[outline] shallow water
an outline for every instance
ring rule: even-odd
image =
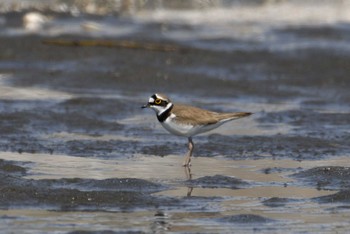
[[[152,227],[160,230],[192,232],[228,232],[233,229],[251,231],[257,230],[265,231],[287,230],[291,228],[298,232],[309,231],[345,231],[349,214],[344,211],[335,212],[330,209],[337,206],[333,204],[320,204],[311,199],[316,197],[334,194],[335,192],[306,187],[287,176],[293,172],[320,166],[350,166],[348,158],[342,157],[331,160],[309,161],[298,162],[293,160],[273,160],[269,158],[258,160],[238,160],[232,161],[220,157],[210,158],[196,157],[193,161],[192,176],[191,180],[218,175],[240,179],[248,183],[239,189],[224,188],[233,184],[216,184],[212,187],[206,188],[205,179],[199,187],[186,185],[187,177],[184,169],[180,165],[181,157],[173,155],[162,158],[143,155],[135,156],[131,159],[117,160],[106,160],[58,155],[32,154],[1,153],[0,158],[20,162],[24,161],[29,169],[25,178],[38,180],[45,179],[77,178],[101,180],[111,178],[139,178],[169,186],[166,190],[152,194],[153,197],[173,197],[185,200],[185,205],[170,208],[166,206],[155,207],[151,209],[136,209],[121,213],[117,211],[109,212],[92,211],[80,212],[44,211],[39,207],[32,209],[15,209],[1,212],[6,218],[2,220],[13,230],[29,229],[34,232],[54,230],[59,231],[70,231],[76,229],[128,231],[135,230],[141,230],[147,232],[154,231]],[[241,225],[234,222],[220,222],[220,218],[243,214],[248,215],[257,215],[275,221],[267,222],[262,226]],[[279,168],[278,172],[266,173],[266,168]],[[269,204],[269,199],[277,199]],[[131,218],[132,222],[124,222]]]
[[[199,4],[194,1],[174,5],[161,1],[139,5],[133,0],[126,8],[108,1],[109,7],[72,1],[73,7],[64,2],[30,1],[16,5],[4,0],[0,5],[0,186],[0,230],[4,232],[47,233],[71,233],[104,231],[146,233],[229,233],[235,232],[292,233],[349,233],[350,171],[349,73],[349,1],[318,2],[314,1],[285,1],[273,3],[269,1],[254,1],[247,5],[239,1],[208,2]],[[180,166],[186,149],[186,140],[169,134],[159,125],[152,111],[139,109],[154,92],[166,93],[176,102],[188,103],[203,108],[219,111],[244,111],[255,112],[251,117],[229,123],[209,133],[194,137],[195,155],[190,171]],[[149,42],[162,46],[174,46],[181,49],[173,52],[140,48],[77,46],[56,46],[42,43],[47,39],[75,40],[80,39]],[[26,21],[29,12],[40,12],[30,20]]]

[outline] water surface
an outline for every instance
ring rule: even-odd
[[[0,6],[0,169],[2,196],[0,200],[0,230],[4,232],[47,233],[78,233],[84,231],[102,231],[146,233],[204,233],[259,232],[318,233],[349,232],[349,116],[349,29],[350,15],[347,9],[349,1],[320,2],[316,1],[249,2],[233,1],[199,3],[195,1],[172,5],[164,1],[142,4],[137,1],[128,1],[129,5],[119,5],[107,0],[104,6],[88,0],[85,5],[74,1],[70,5],[65,1],[32,1],[15,5],[10,1],[3,1]],[[167,93],[175,102],[181,102],[216,111],[244,111],[255,112],[253,116],[229,123],[209,133],[195,137],[195,157],[190,171],[180,166],[186,149],[186,139],[170,135],[159,125],[152,111],[139,109],[154,92]],[[171,52],[140,47],[136,48],[92,46],[58,46],[42,43],[47,40],[108,40],[113,42],[128,41],[180,48]]]

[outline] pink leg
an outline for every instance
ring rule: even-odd
[[[194,144],[191,137],[189,137],[188,140],[188,151],[183,162],[183,166],[185,167],[189,167],[191,164],[191,158],[194,147]]]

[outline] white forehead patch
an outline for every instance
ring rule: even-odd
[[[153,103],[155,101],[151,96],[149,99],[149,103]]]

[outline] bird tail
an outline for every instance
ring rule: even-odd
[[[233,120],[249,116],[253,113],[247,112],[236,112],[234,113],[226,113],[220,114],[220,118],[221,120],[225,120],[230,121],[228,120]]]

